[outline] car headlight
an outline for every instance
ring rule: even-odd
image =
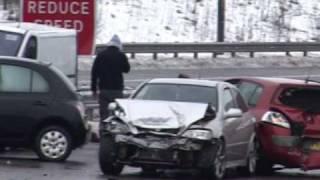
[[[129,126],[124,123],[120,121],[114,120],[110,120],[112,121],[106,122],[103,123],[103,127],[102,127],[104,131],[107,131],[113,133],[120,133],[125,134],[130,132]]]
[[[271,124],[286,128],[290,128],[290,125],[286,117],[282,114],[278,112],[270,111],[269,111],[265,113],[262,118],[262,122],[270,123]]]
[[[211,140],[213,137],[212,132],[210,130],[202,129],[190,129],[192,130],[188,130],[181,136],[193,139],[204,140]]]

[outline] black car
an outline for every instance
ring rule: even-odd
[[[24,147],[33,149],[42,160],[51,161],[62,161],[68,158],[72,150],[86,143],[89,132],[89,126],[84,117],[84,106],[79,97],[74,86],[68,78],[60,71],[51,65],[24,59],[22,58],[0,57],[0,147]]]

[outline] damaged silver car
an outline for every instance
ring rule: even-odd
[[[177,168],[199,169],[206,176],[218,179],[222,179],[225,173],[226,168],[237,167],[243,173],[249,175],[255,173],[256,163],[256,140],[254,130],[255,119],[248,111],[247,106],[239,92],[234,86],[228,83],[202,80],[184,79],[154,79],[140,86],[130,99],[119,99],[114,103],[110,104],[109,109],[112,115],[101,123],[101,134],[99,158],[100,168],[104,174],[119,175],[125,165],[140,167],[145,171],[154,171],[158,169]]]

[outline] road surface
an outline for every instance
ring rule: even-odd
[[[156,78],[170,78],[177,77],[179,73],[183,73],[188,75],[194,78],[211,79],[211,80],[218,79],[224,79],[229,77],[250,76],[263,76],[284,77],[302,79],[310,75],[311,79],[318,80],[320,81],[320,68],[299,67],[299,68],[270,67],[266,68],[228,68],[206,69],[166,69],[144,70],[132,70],[129,74],[125,75],[125,86],[135,87],[142,82],[149,79]],[[86,71],[80,71],[79,76],[80,84],[84,85],[88,85],[90,81],[90,72]]]
[[[90,143],[81,149],[74,151],[69,159],[64,163],[57,163],[43,162],[39,161],[35,155],[31,152],[23,150],[14,150],[0,154],[0,179],[3,180],[109,180],[113,179],[122,180],[148,180],[152,179],[157,180],[195,180],[193,179],[201,180],[202,178],[194,171],[183,171],[179,170],[161,171],[153,175],[146,175],[142,174],[139,168],[132,168],[126,167],[124,171],[121,175],[116,177],[110,176],[105,176],[100,172],[97,158],[98,144],[94,143]],[[287,180],[285,179],[310,180],[320,179],[320,171],[303,172],[298,170],[285,170],[277,171],[274,175],[266,177],[252,177],[248,178],[239,176],[235,171],[230,170],[226,179],[239,180],[278,180],[280,179]]]

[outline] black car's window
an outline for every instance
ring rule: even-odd
[[[241,82],[238,86],[239,89],[246,102],[248,103],[248,105],[253,107],[256,106],[258,100],[262,92],[262,87],[257,84],[248,82]]]
[[[37,72],[33,71],[32,78],[32,92],[48,92],[49,90],[49,85],[47,81]]]
[[[29,69],[16,66],[2,65],[0,67],[0,90],[3,92],[30,92],[31,90],[31,72]]]
[[[228,88],[226,89],[224,89],[223,94],[223,99],[224,109],[226,112],[232,108],[238,108],[235,101],[234,102],[234,98],[233,98],[231,90]]]
[[[3,56],[16,56],[22,41],[23,37],[23,35],[21,34],[8,32],[2,31],[0,31],[0,55]]]
[[[133,98],[135,99],[152,100],[177,101],[184,102],[211,103],[216,109],[217,107],[217,89],[214,87],[201,86],[191,85],[187,85],[167,84],[146,84]]]
[[[46,81],[40,74],[29,69],[28,68],[10,65],[0,65],[0,92],[47,92],[49,91],[49,87],[47,82]]]

